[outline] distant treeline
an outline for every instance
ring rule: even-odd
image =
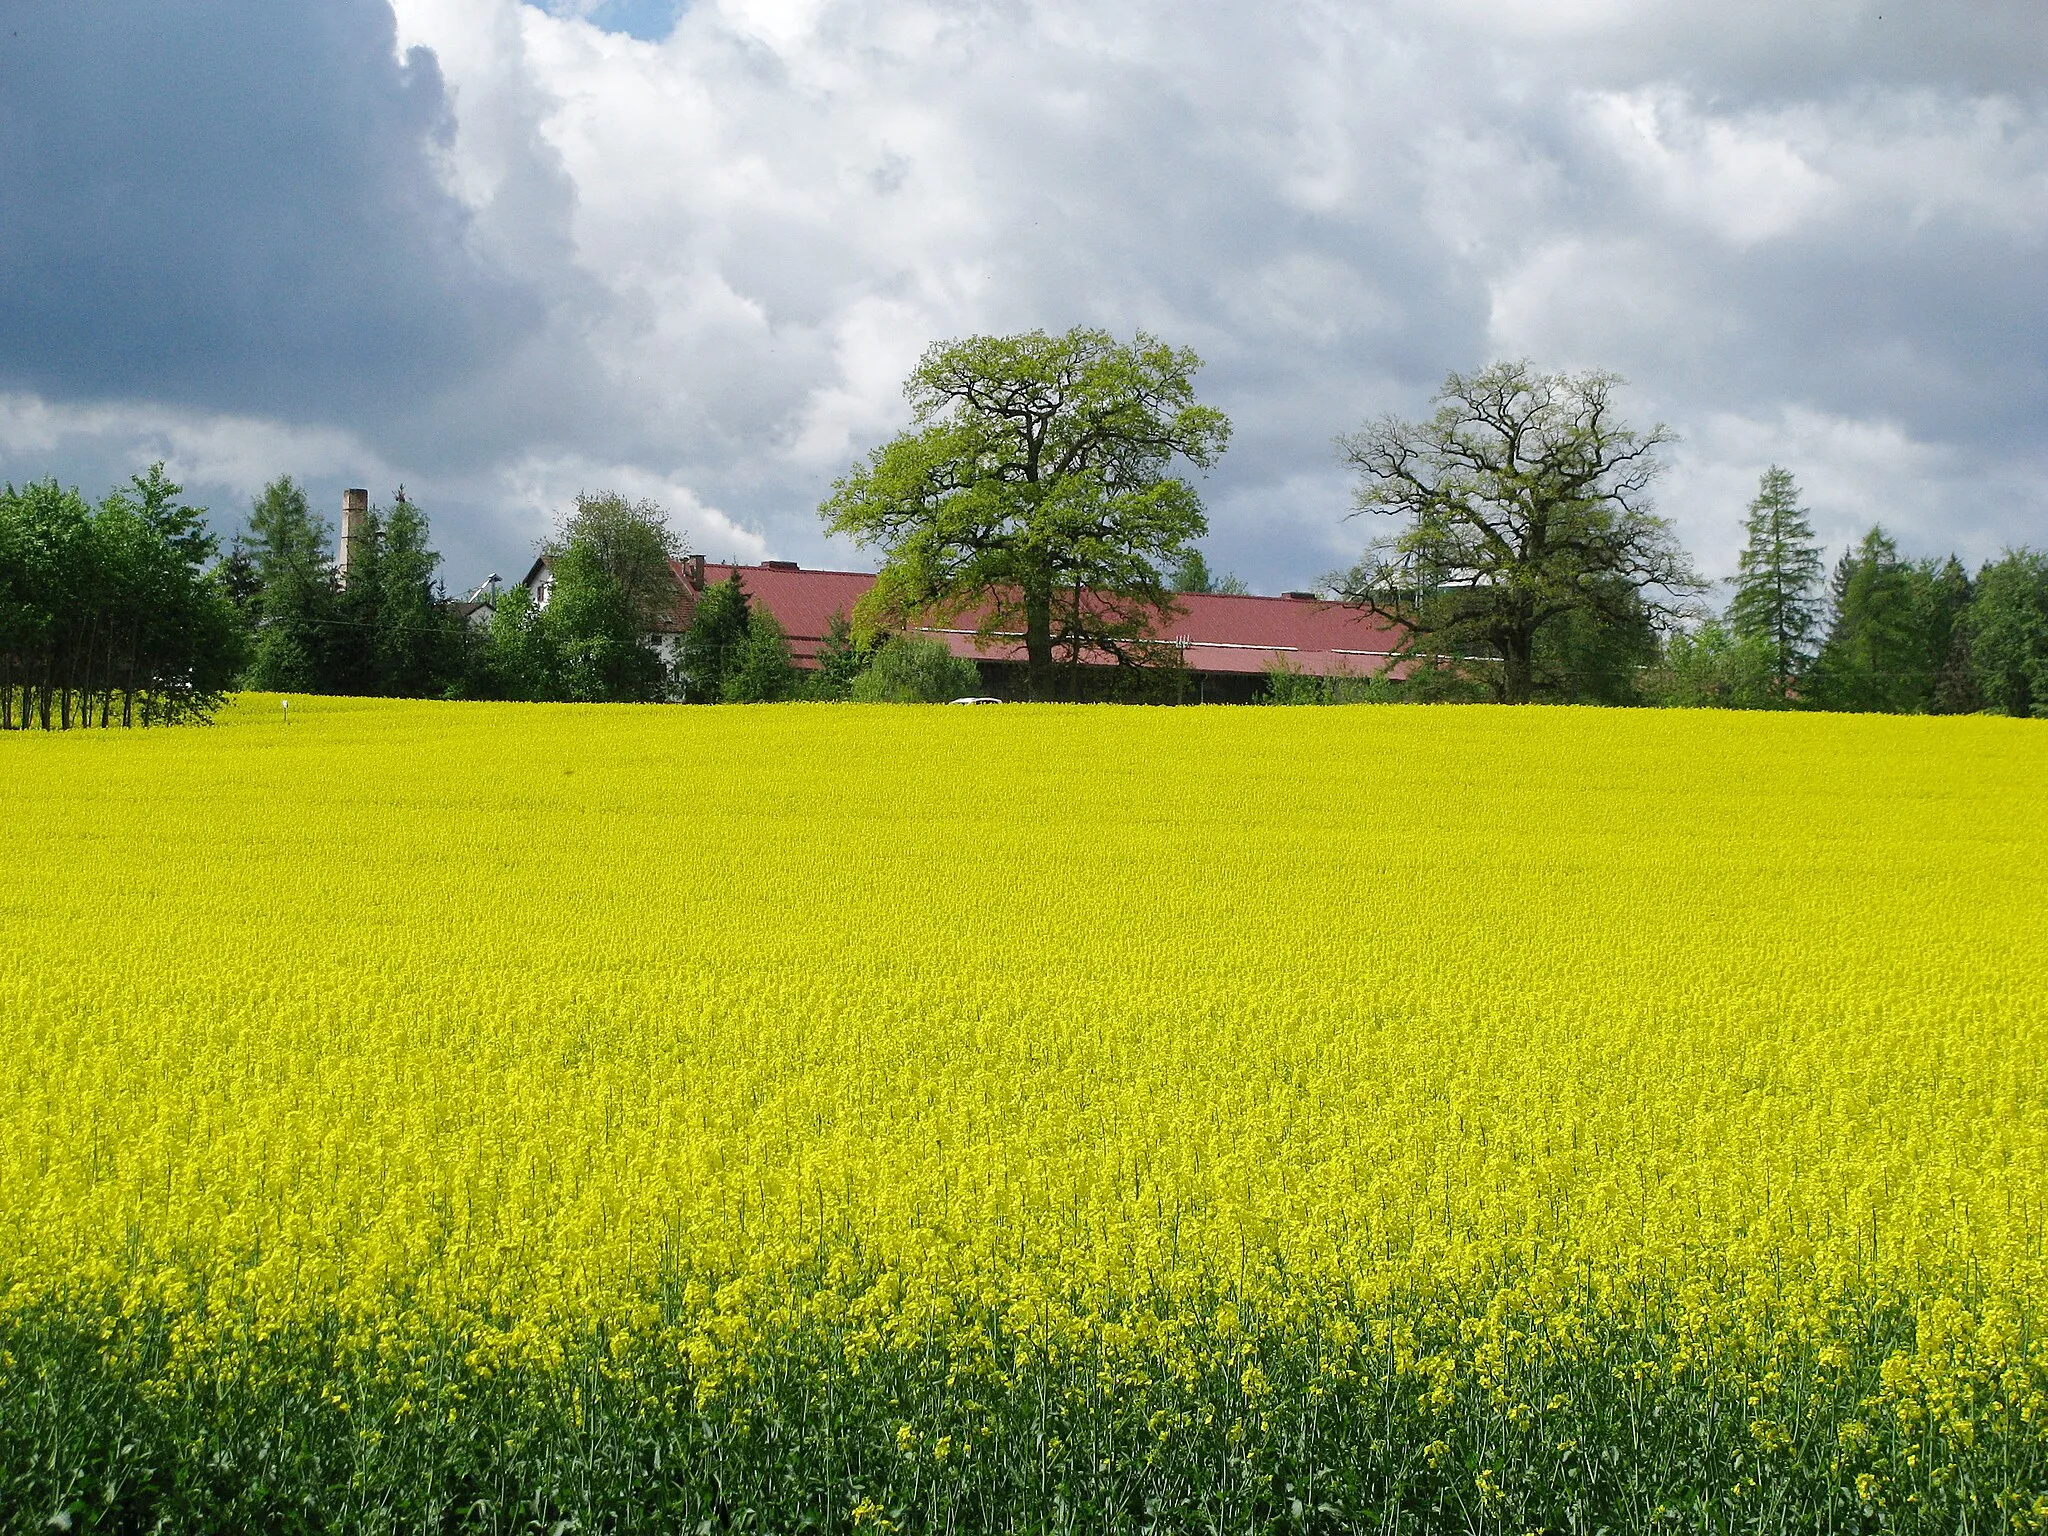
[[[1906,559],[1882,527],[1873,527],[1829,570],[1790,472],[1775,466],[1765,473],[1747,518],[1745,545],[1725,608],[1697,604],[1661,615],[1637,593],[1618,589],[1602,603],[1568,610],[1535,632],[1530,697],[1552,703],[1910,713],[2048,715],[2048,556],[2025,548],[2006,551],[1971,575],[1957,557]],[[1498,696],[1489,673],[1498,663],[1483,652],[1410,660],[1403,679],[1312,677],[1279,669],[1269,676],[1266,698],[1275,703],[1477,700]],[[1413,603],[1426,620],[1436,597],[1424,592]],[[1470,593],[1446,592],[1442,602],[1469,601]]]
[[[311,512],[302,489],[288,477],[271,484],[254,505],[242,555],[250,567],[254,629],[247,683],[271,691],[387,696],[582,702],[771,701],[795,696],[802,684],[785,636],[770,614],[754,610],[736,581],[715,586],[697,603],[688,635],[676,632],[677,590],[671,562],[685,551],[658,505],[607,493],[578,495],[574,510],[542,547],[548,575],[544,600],[517,584],[488,600],[452,600],[434,584],[439,558],[430,547],[427,517],[401,490],[389,508],[375,508],[350,546],[345,576],[334,560],[330,527]]]
[[[368,696],[457,698],[495,696],[488,644],[469,621],[469,605],[450,598],[437,579],[441,557],[431,548],[428,518],[400,487],[389,507],[374,507],[349,547],[346,571],[337,566],[332,527],[312,512],[303,489],[289,475],[271,483],[252,505],[247,530],[228,557],[251,625],[245,686],[268,691]]]
[[[1872,528],[1839,559],[1823,589],[1824,558],[1790,472],[1775,466],[1765,473],[1747,516],[1745,546],[1726,610],[1666,635],[1642,685],[1648,701],[1673,705],[1917,713],[2048,714],[2048,557],[2027,549],[2009,550],[1970,575],[1958,558],[1907,560],[1881,526]]]
[[[402,697],[600,701],[766,702],[793,698],[927,701],[981,691],[973,664],[909,636],[859,641],[842,615],[811,669],[797,669],[781,626],[734,580],[708,588],[679,634],[671,562],[685,547],[658,507],[611,494],[583,495],[547,544],[548,600],[515,585],[489,603],[453,599],[441,586],[426,513],[402,491],[371,512],[340,567],[332,530],[288,475],[267,486],[225,554],[158,464],[94,505],[51,481],[0,490],[0,727],[140,726],[203,717],[233,689]],[[1873,528],[1828,571],[1791,474],[1773,467],[1750,508],[1741,567],[1725,609],[1696,606],[1677,623],[1627,593],[1562,614],[1535,634],[1529,696],[1559,703],[2048,715],[2048,555],[2012,549],[1970,574],[1957,558],[1907,560],[1882,528]],[[1264,699],[1277,705],[1497,697],[1484,651],[1408,659],[1402,679],[1309,677],[1282,667],[1268,676]],[[1219,589],[1195,549],[1172,577],[1183,592]],[[1423,592],[1414,609],[1426,622],[1433,597]]]
[[[1836,564],[1810,628],[1784,636],[1744,598],[1755,589],[1741,586],[1728,612],[1666,638],[1658,664],[1644,679],[1649,701],[1676,705],[1951,714],[2048,715],[2048,555],[2028,549],[2009,550],[1971,575],[1957,558],[1906,560],[1882,528],[1874,528]]]

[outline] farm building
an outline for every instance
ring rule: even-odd
[[[1278,597],[1184,594],[1172,619],[1157,626],[1152,638],[1177,650],[1183,665],[1174,687],[1189,702],[1246,702],[1257,694],[1271,670],[1282,669],[1318,676],[1372,676],[1388,668],[1398,647],[1399,633],[1388,621],[1297,591]],[[659,627],[665,647],[686,628],[697,598],[708,587],[737,575],[753,606],[771,613],[786,631],[797,666],[812,669],[834,614],[848,614],[876,579],[870,573],[803,569],[793,562],[772,560],[753,565],[716,564],[695,556],[674,563],[680,600],[674,620]],[[986,692],[997,697],[1019,697],[1024,691],[1025,656],[1021,636],[1000,635],[979,643],[970,619],[953,623],[919,626],[915,632],[936,639],[978,665]],[[553,582],[546,559],[536,561],[523,583],[544,606]],[[1114,669],[1114,658],[1082,655],[1081,668],[1098,674]]]

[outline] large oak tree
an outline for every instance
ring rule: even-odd
[[[1472,375],[1451,374],[1435,398],[1436,414],[1421,423],[1386,417],[1338,441],[1344,457],[1362,476],[1356,499],[1361,511],[1400,520],[1398,531],[1374,540],[1357,566],[1333,583],[1342,598],[1403,625],[1409,654],[1480,671],[1503,702],[1527,703],[1548,680],[1541,674],[1547,636],[1568,622],[1618,629],[1677,614],[1677,600],[1703,588],[1666,522],[1652,514],[1647,490],[1661,469],[1658,450],[1674,439],[1662,425],[1637,433],[1618,419],[1611,396],[1618,379],[1602,372],[1550,375],[1521,361],[1496,363]]]
[[[819,510],[830,530],[884,551],[884,569],[855,617],[865,632],[900,627],[920,617],[956,618],[972,612],[983,639],[1022,634],[1032,696],[1052,697],[1062,651],[1073,666],[1089,655],[1142,663],[1150,647],[1143,636],[1156,618],[1174,611],[1171,571],[1207,526],[1199,496],[1175,465],[1208,468],[1228,444],[1229,423],[1220,411],[1194,403],[1195,354],[1140,333],[1127,345],[1101,330],[1077,328],[1058,336],[1037,332],[932,345],[905,386],[914,425],[838,482]]]

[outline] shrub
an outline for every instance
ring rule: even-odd
[[[868,668],[853,681],[850,697],[858,703],[937,703],[981,692],[980,674],[972,661],[954,655],[943,642],[926,638],[896,635],[878,647]]]

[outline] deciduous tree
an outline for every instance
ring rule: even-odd
[[[575,509],[546,549],[553,563],[554,587],[544,618],[561,657],[561,680],[568,697],[580,700],[648,701],[664,697],[670,689],[670,676],[654,637],[661,623],[672,618],[679,594],[671,561],[685,553],[686,540],[668,527],[664,510],[651,501],[632,502],[615,493],[578,495]]]
[[[1695,629],[1674,631],[1666,637],[1658,663],[1650,669],[1643,691],[1651,703],[1674,707],[1756,709],[1783,704],[1778,667],[1780,653],[1772,639],[1764,634],[1737,635],[1726,621],[1710,618]]]
[[[1097,329],[1077,328],[1055,337],[1042,332],[941,343],[929,349],[905,387],[915,424],[838,482],[819,511],[831,531],[884,551],[883,570],[855,614],[863,633],[899,629],[914,616],[974,614],[981,637],[1022,634],[1032,695],[1052,697],[1060,653],[1073,667],[1089,654],[1142,662],[1148,625],[1173,609],[1170,572],[1207,526],[1198,494],[1175,466],[1210,467],[1228,444],[1229,424],[1220,411],[1195,403],[1193,381],[1200,359],[1141,333],[1128,345]]]
[[[1473,375],[1451,374],[1437,394],[1435,415],[1419,423],[1388,416],[1338,441],[1346,460],[1362,477],[1356,498],[1360,511],[1399,520],[1397,531],[1374,540],[1357,566],[1332,582],[1342,599],[1399,623],[1408,655],[1425,660],[1446,654],[1467,657],[1503,702],[1528,703],[1545,684],[1538,664],[1544,635],[1574,615],[1594,625],[1631,627],[1676,616],[1678,599],[1703,587],[1666,521],[1653,515],[1648,490],[1660,470],[1659,450],[1674,439],[1662,425],[1638,433],[1621,422],[1612,398],[1618,379],[1609,373],[1543,374],[1524,361],[1496,363]]]
[[[1980,571],[1965,627],[1977,688],[1985,705],[2008,715],[2048,715],[2048,555],[2026,549],[2010,550]]]
[[[224,587],[207,568],[216,548],[204,525],[204,511],[181,502],[182,490],[156,465],[92,507],[75,491],[47,481],[0,489],[0,726],[147,725],[203,716],[221,700],[242,663],[246,632]]]

